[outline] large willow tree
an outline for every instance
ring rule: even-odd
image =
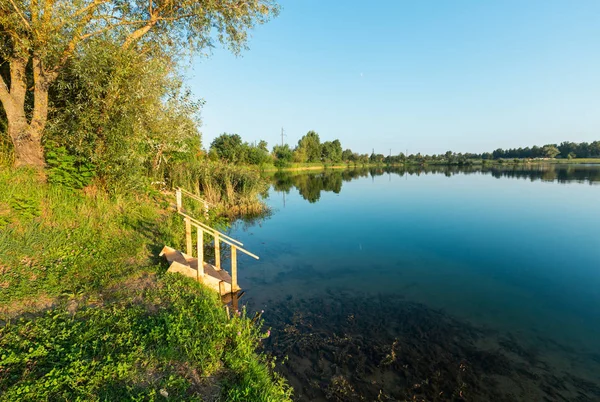
[[[246,46],[249,31],[257,24],[261,24],[280,11],[274,0],[0,0],[0,61],[9,67],[0,77],[0,99],[7,121],[7,130],[14,148],[16,166],[42,167],[44,163],[42,139],[48,118],[49,98],[49,87],[59,76],[67,63],[85,42],[99,36],[108,37],[124,49],[134,48],[141,52],[158,49],[199,51],[219,42],[227,46],[236,53]]]

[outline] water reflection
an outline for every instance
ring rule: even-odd
[[[600,165],[524,165],[502,166],[423,166],[355,168],[342,170],[331,169],[318,172],[301,172],[279,171],[273,174],[272,183],[275,191],[289,193],[292,188],[297,188],[303,199],[311,203],[317,202],[321,196],[321,192],[332,192],[337,194],[341,192],[343,182],[348,182],[360,178],[390,175],[390,180],[396,176],[416,176],[432,174],[442,174],[446,176],[478,174],[490,175],[496,178],[512,178],[539,181],[565,183],[584,183],[595,184],[600,183]]]

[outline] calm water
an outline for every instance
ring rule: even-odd
[[[297,398],[305,400],[354,400],[372,400],[376,388],[391,400],[415,396],[429,400],[434,391],[419,386],[408,393],[390,383],[409,382],[428,373],[417,373],[414,362],[399,363],[399,357],[382,372],[384,363],[375,361],[363,374],[356,374],[355,363],[342,364],[337,357],[327,358],[315,347],[303,350],[290,344],[317,333],[323,338],[351,333],[353,337],[372,336],[373,315],[370,300],[388,300],[400,316],[390,319],[389,313],[378,321],[389,320],[388,328],[406,317],[406,306],[418,306],[424,318],[433,310],[482,334],[461,340],[475,350],[488,350],[520,366],[523,373],[514,378],[514,367],[505,375],[483,364],[477,373],[438,396],[440,400],[464,397],[471,400],[490,398],[489,387],[510,400],[547,397],[559,400],[600,400],[600,333],[600,166],[539,166],[531,168],[396,170],[381,169],[274,175],[268,203],[274,210],[269,218],[249,224],[239,223],[231,232],[262,259],[258,261],[240,260],[240,285],[247,291],[243,299],[252,309],[264,309],[266,322],[274,328],[274,338],[269,345],[275,354],[297,355],[296,364],[304,364],[305,371],[282,369],[298,389]],[[398,329],[372,342],[385,346],[388,339],[414,345],[410,332]],[[563,391],[545,389],[543,377],[551,384],[571,381],[563,375],[578,375]],[[447,361],[477,360],[460,348]],[[493,377],[496,385],[479,386],[475,382]],[[361,325],[346,326],[356,315],[364,318]],[[450,340],[437,340],[442,351]],[[511,339],[512,345],[509,349],[500,339]],[[327,382],[326,376],[337,376],[337,382]],[[334,306],[353,306],[351,312]],[[306,319],[294,321],[295,314]],[[431,331],[415,328],[416,333]]]

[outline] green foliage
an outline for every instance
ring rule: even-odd
[[[277,145],[273,147],[273,155],[275,159],[274,163],[275,167],[280,168],[284,168],[290,166],[293,159],[293,153],[288,144],[282,145]]]
[[[302,155],[302,160],[297,160],[297,162],[316,162],[321,161],[321,145],[319,135],[314,131],[310,131],[302,137],[298,142],[298,147],[297,145],[296,151],[298,155]]]
[[[261,140],[258,146],[252,145],[246,142],[242,142],[242,138],[237,134],[231,134],[223,133],[212,141],[208,154],[215,154],[216,158],[226,162],[237,164],[262,165],[271,161],[267,148],[267,143]]]
[[[13,211],[21,218],[27,219],[31,219],[40,216],[39,204],[36,200],[26,196],[21,197],[16,197],[7,201]]]
[[[177,164],[195,158],[200,150],[200,141],[198,111],[203,102],[193,101],[188,93],[183,90],[180,80],[172,69],[172,59],[166,55],[150,56],[118,47],[105,40],[96,40],[88,43],[79,55],[66,66],[61,76],[51,88],[52,111],[45,141],[47,153],[57,153],[61,147],[66,149],[66,154],[74,157],[76,165],[86,161],[94,166],[96,174],[105,187],[114,191],[118,188],[129,189],[144,186],[149,180],[164,181]]]
[[[98,306],[87,306],[70,313],[64,306],[48,312],[33,320],[21,319],[0,329],[0,400],[12,401],[23,400],[162,400],[166,397],[171,400],[201,400],[201,391],[211,392],[210,381],[199,378],[211,378],[228,386],[222,388],[222,396],[231,401],[290,401],[290,388],[277,377],[275,382],[263,358],[254,353],[264,335],[259,329],[260,323],[243,315],[229,320],[215,293],[186,278],[176,275],[167,275],[143,290],[132,291],[131,298]],[[211,391],[218,396],[218,387]]]
[[[545,157],[549,158],[553,158],[557,156],[560,152],[558,148],[556,146],[552,145],[547,145],[542,148],[542,152]]]
[[[353,162],[357,159],[357,155],[352,152],[352,150],[348,149],[347,149],[342,152],[342,160],[345,162]]]
[[[219,158],[232,163],[240,162],[243,158],[243,143],[241,137],[237,134],[231,134],[223,133],[212,141],[210,148],[211,152],[214,151]]]
[[[340,141],[336,139],[337,140],[331,141],[327,141],[322,144],[321,149],[321,160],[324,162],[334,163],[338,163],[342,161],[342,152],[343,154],[342,147]]]
[[[247,164],[260,166],[273,161],[267,149],[264,147],[250,145],[246,145],[245,150],[245,161]]]
[[[83,158],[75,155],[69,155],[65,147],[58,147],[46,152],[46,158],[48,182],[53,184],[57,184],[76,189],[81,189],[89,184],[95,175],[95,169],[94,165]]]

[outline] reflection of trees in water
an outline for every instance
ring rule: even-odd
[[[511,167],[503,167],[501,168],[495,167],[488,169],[482,171],[485,173],[490,173],[497,178],[509,178],[528,179],[531,181],[535,181],[539,180],[544,181],[564,183],[576,182],[577,183],[589,183],[600,182],[600,166],[594,167],[595,166],[573,165],[568,166],[554,165],[541,165],[528,167],[516,165]]]
[[[344,177],[344,173],[353,172],[355,171],[324,171],[319,173],[299,174],[294,174],[290,172],[277,172],[274,176],[273,188],[277,191],[282,191],[288,193],[292,187],[296,187],[303,198],[312,203],[316,202],[320,199],[321,191],[331,191],[338,194],[341,190],[343,180],[349,181],[360,176],[353,175]]]
[[[327,170],[319,172],[299,172],[279,171],[273,177],[273,187],[276,191],[288,193],[293,187],[297,188],[301,196],[306,200],[312,203],[317,202],[320,198],[322,191],[331,191],[338,194],[341,190],[343,181],[348,182],[363,177],[374,177],[386,174],[419,176],[423,174],[442,174],[448,177],[459,174],[489,174],[496,178],[508,178],[527,179],[531,181],[555,181],[561,183],[575,182],[580,183],[591,183],[600,182],[600,166],[572,165],[513,165],[501,166],[496,165],[492,166],[417,166],[395,167],[380,167],[360,168],[341,170]]]

